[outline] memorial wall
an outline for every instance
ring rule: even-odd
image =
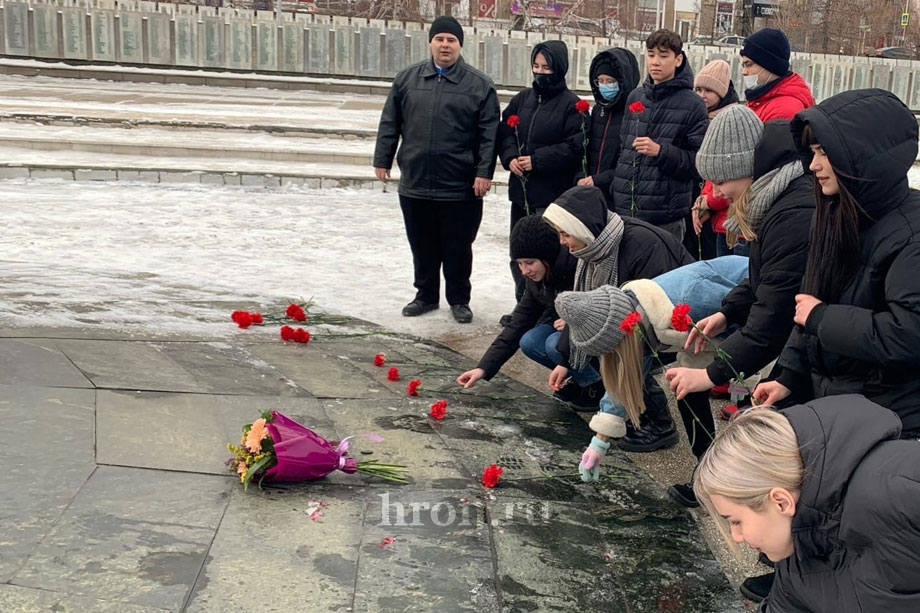
[[[393,77],[401,68],[428,57],[427,24],[305,14],[283,14],[280,22],[272,12],[158,3],[136,0],[0,1],[2,23],[0,49],[6,56],[147,66],[384,79]],[[879,87],[893,91],[913,109],[920,109],[920,61],[793,53],[792,67],[806,79],[818,101],[850,88]],[[500,88],[526,87],[531,80],[530,50],[545,37],[541,33],[465,28],[464,59],[489,75]],[[587,92],[589,63],[598,50],[611,46],[624,46],[636,53],[641,68],[645,65],[642,42],[592,37],[561,36],[570,49],[569,86]],[[692,67],[697,70],[718,56],[731,62],[736,85],[740,83],[740,59],[735,48],[692,46],[686,48]]]

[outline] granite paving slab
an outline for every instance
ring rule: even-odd
[[[322,432],[333,427],[316,399],[308,398],[212,395],[163,392],[136,392],[120,390],[98,390],[96,410],[97,446],[96,462],[104,464],[226,475],[227,443],[239,444],[242,426],[258,418],[262,411],[279,410],[303,424]]]
[[[55,345],[54,341],[43,339],[16,339],[0,338],[0,383],[24,385],[40,385],[56,387],[92,388],[93,384]]]

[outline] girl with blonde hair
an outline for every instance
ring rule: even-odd
[[[688,304],[689,316],[694,319],[718,306],[728,291],[737,285],[747,272],[747,259],[738,255],[712,260],[693,263],[650,279],[630,281],[619,288],[608,284],[588,292],[564,292],[556,298],[556,311],[568,323],[570,341],[574,348],[590,356],[599,356],[601,377],[609,397],[622,406],[634,427],[642,422],[644,413],[668,413],[668,400],[650,371],[657,359],[666,360],[668,355],[678,352],[678,363],[691,365],[709,360],[711,356],[682,352],[689,333],[672,328],[672,315],[677,304]],[[678,407],[695,456],[701,457],[714,434],[712,414],[709,409],[708,392],[691,394]],[[583,456],[579,469],[585,481],[596,480],[599,475],[598,465],[610,446],[609,439],[619,437],[617,417],[603,405],[588,425],[596,434]],[[624,439],[618,444],[621,449],[632,451],[629,441]]]
[[[759,407],[741,412],[715,440],[697,467],[694,489],[730,543],[746,543],[776,564],[776,579],[762,609],[771,613],[822,611],[841,613],[862,611],[911,612],[920,610],[920,442],[900,439],[901,425],[895,414],[859,395],[846,395],[821,399],[780,411]]]

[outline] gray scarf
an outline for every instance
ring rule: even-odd
[[[754,181],[750,187],[750,195],[747,205],[747,211],[748,223],[751,229],[756,232],[771,206],[781,193],[786,190],[789,184],[795,179],[804,174],[804,169],[801,161],[795,161],[773,170]],[[733,216],[729,215],[723,223],[726,230],[737,234],[743,233],[737,221]]]
[[[618,286],[618,254],[620,245],[624,232],[624,222],[619,215],[608,211],[607,224],[593,242],[582,249],[571,253],[578,259],[575,276],[574,291],[589,291],[605,285]],[[572,344],[571,349],[570,363],[574,370],[580,370],[587,364],[589,356],[578,349]]]

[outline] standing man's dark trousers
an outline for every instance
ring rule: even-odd
[[[440,295],[440,272],[443,263],[446,299],[450,305],[468,305],[470,300],[472,261],[472,245],[477,235],[482,217],[483,206],[481,197],[463,201],[444,201],[413,198],[399,195],[400,204],[413,257],[416,293],[416,299],[428,304],[438,304]]]

